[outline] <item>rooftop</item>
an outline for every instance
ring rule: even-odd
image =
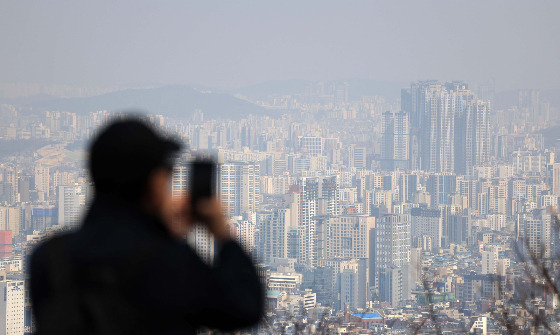
[[[362,319],[382,319],[382,317],[380,314],[376,313],[356,313],[351,315],[358,317]]]

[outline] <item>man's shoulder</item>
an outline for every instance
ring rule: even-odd
[[[32,264],[34,263],[33,260],[36,259],[46,260],[47,253],[53,248],[53,245],[57,245],[62,244],[62,245],[67,244],[73,233],[66,232],[64,233],[59,233],[50,237],[43,241],[37,244],[34,248],[32,254]]]

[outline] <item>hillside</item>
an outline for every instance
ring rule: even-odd
[[[199,109],[203,111],[205,118],[211,118],[240,119],[250,114],[273,115],[271,111],[246,101],[239,99],[227,94],[207,92],[201,92],[189,87],[181,86],[169,86],[160,88],[144,89],[133,89],[114,92],[92,97],[78,98],[29,97],[6,102],[25,107],[29,107],[35,110],[68,111],[83,115],[97,110],[120,111],[132,110],[162,115],[170,117],[187,118],[191,116],[195,110]]]

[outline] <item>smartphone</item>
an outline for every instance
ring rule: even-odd
[[[215,195],[216,175],[216,164],[213,160],[207,159],[196,159],[191,165],[190,187],[191,201],[194,216],[197,217],[196,209],[196,205],[199,200],[213,197]]]

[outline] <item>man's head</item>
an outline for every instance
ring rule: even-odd
[[[172,158],[180,149],[180,143],[165,138],[143,121],[137,118],[128,117],[114,121],[104,128],[93,142],[90,150],[89,165],[90,171],[97,193],[134,204],[143,205],[147,199],[152,202],[153,198],[159,198],[161,194],[154,194],[154,192],[164,192],[164,189],[158,189],[169,179],[173,163]]]

